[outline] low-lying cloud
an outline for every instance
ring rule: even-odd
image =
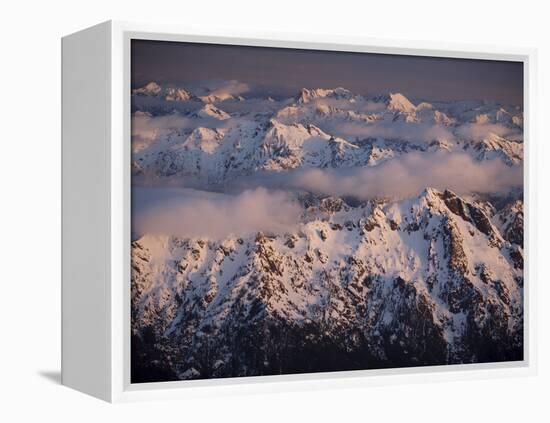
[[[515,130],[501,124],[495,123],[467,123],[458,127],[457,131],[457,135],[464,139],[467,139],[475,141],[481,141],[488,137],[492,133],[502,137],[521,140],[522,138],[522,131]]]
[[[174,132],[181,134],[190,132],[199,127],[213,129],[224,128],[232,126],[236,126],[246,120],[246,118],[235,118],[224,120],[217,119],[213,117],[199,116],[188,117],[178,113],[174,113],[167,115],[155,116],[145,113],[138,112],[133,114],[132,119],[132,127],[131,131],[132,139],[132,151],[136,153],[146,148],[156,140],[165,138],[169,133]]]
[[[173,235],[187,238],[196,237],[206,237],[212,239],[222,239],[230,235],[245,236],[261,231],[279,233],[292,231],[299,222],[301,208],[287,193],[271,191],[261,188],[245,191],[235,196],[184,189],[133,188],[133,232],[138,236],[142,234]]]
[[[336,108],[342,110],[353,111],[357,113],[372,113],[384,111],[386,107],[383,102],[378,102],[367,100],[359,100],[351,103],[348,99],[328,98],[317,98],[310,101],[310,107],[321,107],[326,106]]]
[[[273,233],[286,233],[295,230],[300,221],[302,210],[293,193],[300,191],[307,191],[323,196],[352,197],[363,200],[378,198],[400,199],[418,195],[423,189],[430,187],[442,190],[449,189],[459,194],[482,193],[502,193],[514,188],[521,188],[523,181],[523,166],[507,166],[500,160],[477,161],[465,154],[439,153],[410,153],[375,166],[345,169],[315,169],[251,175],[244,177],[225,187],[225,193],[216,193],[184,188],[134,186],[132,192],[133,227],[132,231],[135,238],[141,234],[173,235],[185,238],[202,237],[221,239],[231,235],[244,237],[261,231]]]
[[[227,81],[222,81],[215,83],[211,83],[209,87],[210,90],[209,95],[211,95],[222,98],[228,96],[236,96],[250,91],[250,87],[248,84],[241,82],[237,80],[231,80]]]
[[[460,194],[479,193],[500,193],[523,185],[523,166],[508,166],[498,159],[477,162],[465,153],[410,153],[387,161],[377,166],[346,169],[312,169],[281,174],[264,174],[256,178],[250,177],[237,182],[239,187],[261,186],[280,189],[306,190],[317,194],[337,196],[348,196],[364,199],[377,197],[390,198],[402,198],[417,195],[427,186],[441,190],[449,189]]]
[[[132,117],[132,128],[131,133],[133,137],[138,136],[147,139],[151,139],[161,132],[173,129],[183,129],[197,125],[193,120],[176,113],[170,114],[169,115],[155,116],[145,113],[135,113]]]
[[[148,147],[152,142],[165,136],[170,132],[175,130],[180,131],[191,130],[202,124],[206,124],[214,125],[220,121],[214,122],[214,118],[210,120],[213,122],[200,122],[205,119],[191,119],[176,113],[159,116],[155,116],[145,113],[138,112],[133,114],[131,131],[132,139],[132,152],[138,152]]]
[[[454,135],[447,128],[442,125],[412,122],[387,122],[383,121],[370,124],[369,123],[347,122],[330,125],[326,128],[330,133],[347,139],[360,138],[380,138],[404,140],[416,143],[428,143],[435,140],[454,140]]]

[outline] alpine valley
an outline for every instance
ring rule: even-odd
[[[161,85],[153,82],[132,91],[132,168],[133,200],[131,304],[132,383],[144,382],[523,360],[523,109],[487,101],[427,102],[392,93],[367,97],[343,89],[304,89],[289,98],[197,86]]]

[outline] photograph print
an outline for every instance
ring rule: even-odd
[[[135,383],[519,361],[524,360],[523,63],[519,62],[141,40],[131,40],[131,383]]]

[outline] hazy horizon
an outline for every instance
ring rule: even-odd
[[[523,63],[515,62],[365,53],[324,51],[275,48],[142,40],[132,40],[132,88],[142,86],[151,81],[167,84],[190,84],[208,80],[234,80],[246,83],[252,92],[273,96],[286,97],[296,94],[301,88],[330,88],[343,87],[362,95],[374,95],[387,92],[399,92],[414,100],[441,101],[468,100],[492,100],[502,103],[523,107]]]

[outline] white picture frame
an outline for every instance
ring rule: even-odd
[[[536,171],[534,158],[536,147],[533,131],[535,93],[536,52],[530,49],[396,40],[388,40],[286,33],[260,33],[205,31],[186,27],[110,21],[64,37],[62,41],[62,216],[62,384],[110,402],[189,397],[218,394],[273,392],[378,385],[532,375],[536,373],[536,230]],[[130,383],[130,97],[130,42],[132,38],[158,40],[239,45],[459,58],[521,61],[524,65],[524,144],[525,152],[524,185],[526,226],[525,247],[525,353],[523,362],[456,365],[273,376],[135,384]]]

